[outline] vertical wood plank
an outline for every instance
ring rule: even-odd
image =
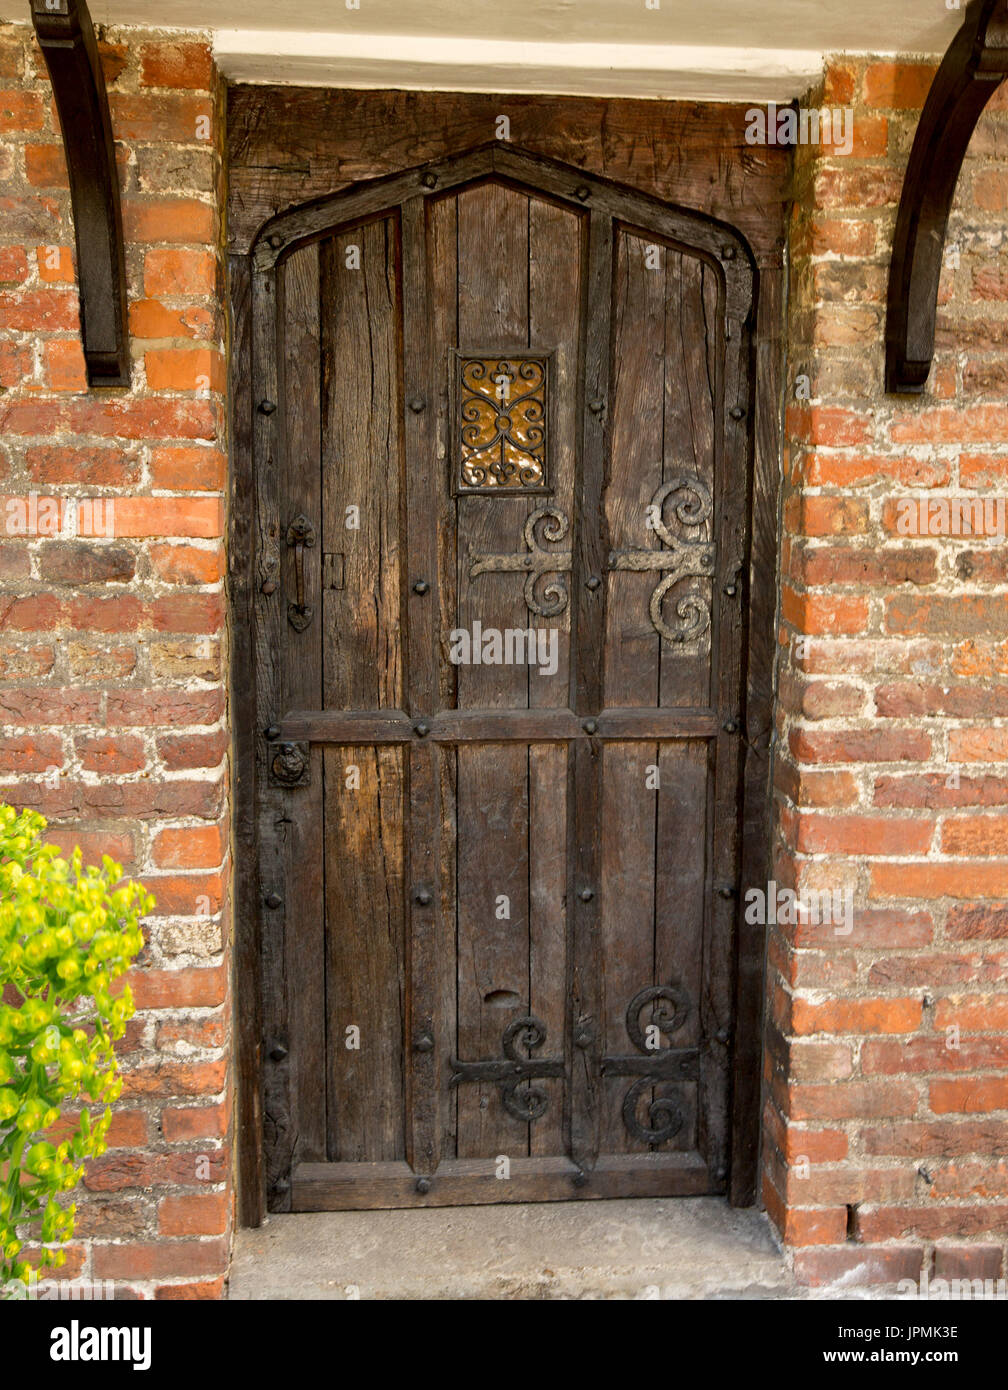
[[[234,904],[234,966],[236,985],[236,1124],[238,1221],[244,1226],[259,1227],[266,1211],[262,1093],[262,989],[261,925],[257,887],[258,842],[255,797],[256,744],[260,720],[256,704],[252,590],[255,498],[253,444],[253,365],[252,276],[247,256],[229,257],[229,303],[233,338],[229,365],[232,420],[232,459],[228,557],[228,593],[232,623],[231,658],[235,676],[231,700],[233,763],[232,793],[235,807]]]
[[[408,900],[406,1046],[407,1157],[417,1174],[432,1174],[438,1163],[441,1141],[439,1088],[445,1084],[450,1046],[437,1013],[438,944],[444,930],[439,874],[442,817],[439,802],[441,769],[436,747],[418,737],[409,748],[409,819],[406,894]],[[418,574],[436,577],[438,559],[437,511],[429,505],[442,480],[436,457],[437,425],[435,408],[440,379],[431,336],[428,210],[421,195],[408,199],[402,207],[403,304],[403,376],[400,418],[405,418],[404,438],[407,553]],[[434,603],[413,594],[408,608],[405,632],[407,709],[417,721],[433,712],[439,687]],[[419,411],[404,405],[405,401],[421,402]],[[432,1050],[417,1046],[432,1036]]]
[[[458,823],[461,828],[458,859],[458,1055],[466,1060],[500,1057],[506,1025],[528,1012],[529,966],[528,749],[520,745],[483,745],[458,748]],[[503,352],[528,347],[529,198],[492,181],[464,190],[458,197],[458,331],[460,348]],[[485,628],[525,628],[529,620],[521,583],[511,574],[488,573],[469,579],[469,554],[509,553],[519,548],[529,506],[526,498],[462,496],[457,499],[459,571],[457,627],[472,631],[477,621]],[[460,1157],[527,1156],[528,1125],[507,1113],[493,1084],[483,1083],[460,1087],[458,1129]],[[530,674],[525,665],[460,665],[457,678],[459,709],[527,708]]]
[[[322,403],[323,428],[322,508],[319,553],[339,556],[332,570],[341,586],[320,591],[326,709],[397,708],[402,699],[401,608],[400,263],[396,220],[390,218],[350,229],[323,243],[321,254],[321,313],[324,348]],[[406,1123],[403,1092],[405,945],[403,926],[404,826],[402,752],[395,747],[325,748],[326,819],[325,835],[328,1151],[334,1161],[381,1161],[404,1157]]]
[[[281,534],[280,588],[270,599],[276,610],[284,647],[277,653],[283,688],[281,708],[318,709],[323,708],[321,590],[322,558],[319,276],[319,248],[315,243],[291,255],[280,268],[280,402],[284,420],[285,442],[281,480],[281,533],[299,514],[307,517],[320,540],[304,556],[305,598],[315,611],[314,621],[300,634],[286,621],[287,602],[296,602],[297,591],[293,552]],[[288,1049],[294,1141],[292,1163],[326,1159],[326,1093],[325,910],[323,846],[324,800],[321,750],[312,751],[311,785],[286,791],[285,971],[290,984]]]
[[[602,502],[608,443],[606,418],[610,384],[613,224],[608,214],[593,211],[590,216],[586,294],[587,309],[579,406],[582,416],[581,468],[577,504],[577,528],[573,548],[572,598],[575,640],[572,661],[572,706],[582,717],[597,713],[602,704],[605,637],[605,585],[589,588],[588,578],[605,576],[610,538]],[[577,740],[574,756],[573,819],[568,874],[568,902],[574,904],[569,993],[570,1001],[569,1034],[577,1040],[572,1050],[570,1097],[570,1150],[579,1184],[587,1181],[599,1151],[601,1100],[600,1073],[604,1034],[600,913],[607,905],[601,900],[597,829],[601,804],[599,748],[588,738]],[[602,409],[591,410],[592,402],[602,402]]]

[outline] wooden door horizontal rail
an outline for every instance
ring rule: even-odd
[[[501,742],[540,743],[565,742],[592,737],[606,741],[651,741],[715,737],[724,728],[719,714],[708,708],[611,709],[594,716],[582,716],[569,709],[482,709],[443,712],[432,716],[411,718],[404,711],[392,710],[348,713],[334,710],[289,712],[280,721],[278,741],[342,745],[405,744],[424,739],[438,743]]]
[[[496,1160],[469,1159],[442,1161],[431,1175],[421,1175],[404,1162],[342,1163],[302,1163],[295,1166],[292,1177],[292,1210],[301,1212],[348,1209],[365,1209],[646,1196],[706,1195],[723,1191],[725,1184],[714,1179],[702,1159],[695,1152],[653,1153],[642,1155],[618,1154],[602,1156],[588,1174],[564,1157],[512,1157],[508,1179],[498,1178]]]

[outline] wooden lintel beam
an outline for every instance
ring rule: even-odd
[[[964,157],[978,120],[1002,80],[1008,75],[1008,0],[970,0],[961,29],[948,50],[931,87],[920,118],[906,171],[896,225],[888,289],[886,336],[886,391],[898,394],[921,394],[933,362],[938,292],[949,216]]]
[[[68,169],[76,245],[83,347],[89,386],[130,386],[127,322],[127,302],[122,221],[116,158],[106,88],[94,31],[86,0],[32,0],[32,21],[49,73],[60,121]]]

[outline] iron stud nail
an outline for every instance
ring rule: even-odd
[[[283,899],[279,893],[272,891],[266,896],[265,900],[266,906],[272,909],[280,908],[283,904]]]
[[[745,409],[741,406],[737,405],[731,408],[730,413],[731,418],[736,421],[739,421],[743,419],[746,413]]]
[[[419,889],[415,894],[415,900],[419,905],[426,906],[430,904],[432,900],[432,896],[429,890],[425,889]]]
[[[718,891],[720,897],[727,900],[733,899],[736,895],[736,891],[734,885],[728,884],[723,884],[719,886]]]
[[[724,731],[729,734],[733,734],[737,733],[739,729],[739,722],[732,717],[724,722],[723,727]]]
[[[585,903],[588,903],[592,901],[594,897],[594,891],[590,888],[586,887],[581,890],[579,894],[580,900]]]
[[[425,410],[426,402],[423,397],[417,395],[410,398],[408,402],[409,407],[414,413],[418,414]]]
[[[428,1053],[432,1051],[434,1046],[434,1042],[430,1034],[424,1033],[419,1036],[415,1043],[415,1050],[422,1053]]]
[[[429,188],[433,188],[437,185],[438,177],[434,172],[427,172],[422,177],[421,182],[424,187]]]
[[[592,575],[586,582],[586,587],[593,592],[597,591],[601,586],[601,581],[599,577]]]
[[[266,729],[263,736],[269,741],[275,741],[280,736],[280,728],[275,724],[270,724]]]
[[[277,1040],[272,1045],[270,1049],[269,1055],[271,1059],[278,1062],[284,1060],[288,1055],[288,1049],[283,1042]]]
[[[429,585],[426,580],[420,579],[413,584],[413,591],[417,594],[421,596],[425,595],[429,590]]]
[[[421,721],[414,725],[414,732],[421,738],[426,737],[430,731],[430,727],[425,721]]]
[[[598,727],[597,721],[593,719],[589,719],[584,721],[583,725],[584,731],[590,735],[594,735],[597,731]]]
[[[416,1180],[415,1189],[421,1195],[425,1195],[429,1193],[431,1189],[431,1180],[425,1177],[422,1177]]]
[[[726,260],[734,260],[736,253],[735,247],[731,245],[725,245],[722,249],[722,258]]]
[[[276,411],[277,407],[275,403],[269,399],[265,399],[260,402],[258,409],[265,416],[270,416]]]
[[[604,399],[600,398],[596,398],[589,402],[589,408],[594,414],[599,415],[604,411],[606,403]]]
[[[284,237],[278,233],[274,233],[267,237],[268,245],[274,249],[280,249],[284,244]]]
[[[727,597],[735,597],[738,591],[735,583],[730,582],[724,586],[724,592]]]
[[[726,1028],[722,1028],[717,1031],[716,1036],[717,1041],[724,1043],[728,1042],[729,1032]]]
[[[576,189],[576,196],[581,201],[586,201],[590,195],[590,189],[586,186],[581,186]]]

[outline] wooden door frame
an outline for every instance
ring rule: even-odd
[[[381,213],[408,194],[434,193],[490,174],[580,207],[598,207],[625,222],[634,220],[708,258],[725,276],[725,315],[742,324],[749,395],[740,417],[725,416],[725,431],[735,430],[748,462],[750,568],[743,584],[743,656],[746,698],[742,718],[744,756],[741,781],[739,880],[725,890],[735,894],[735,1000],[729,1198],[734,1205],[751,1205],[756,1198],[762,1046],[764,930],[744,923],[740,885],[767,881],[770,831],[770,750],[773,715],[776,585],[766,585],[764,576],[777,575],[780,401],[773,396],[780,369],[758,340],[759,272],[745,236],[726,222],[544,157],[492,143],[359,184],[286,211],[263,222],[247,254],[229,257],[229,306],[231,318],[230,388],[233,459],[228,531],[228,589],[231,626],[235,828],[234,921],[236,1076],[239,1221],[244,1225],[260,1225],[266,1211],[262,1092],[263,1076],[261,918],[263,886],[259,880],[255,784],[257,749],[265,731],[257,727],[257,675],[254,644],[255,455],[267,443],[279,411],[260,408],[271,396],[269,380],[253,381],[254,350],[269,349],[269,325],[254,326],[253,274],[269,274],[291,248]]]

